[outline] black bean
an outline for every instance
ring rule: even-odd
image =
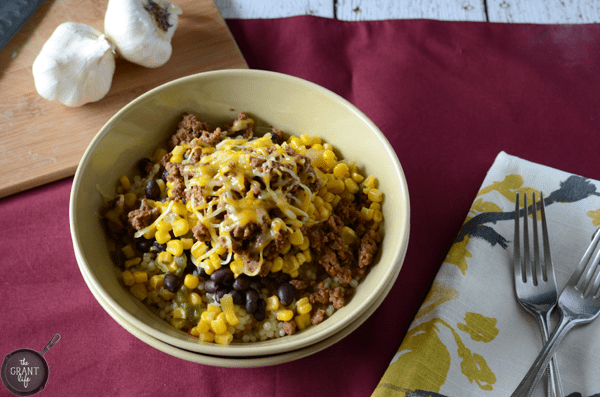
[[[138,162],[137,166],[139,171],[142,176],[144,176],[148,175],[148,165],[153,163],[152,162],[149,158],[143,158]]]
[[[290,305],[293,301],[295,297],[295,288],[290,284],[286,282],[280,285],[278,289],[278,296],[281,304],[285,306],[286,306]]]
[[[257,302],[257,307],[253,314],[254,318],[258,321],[262,321],[265,319],[266,315],[266,303],[263,299],[259,299]]]
[[[255,312],[258,306],[259,294],[255,290],[251,289],[249,289],[246,293],[246,303],[245,307],[247,313],[251,314]]]
[[[222,288],[217,290],[215,297],[216,302],[220,302],[220,300],[223,296],[229,292],[226,288]]]
[[[256,290],[257,292],[261,290],[261,286],[260,281],[252,281],[250,284],[250,288]]]
[[[289,274],[281,272],[279,272],[275,273],[275,280],[276,280],[278,284],[283,284],[281,283],[288,282],[291,278],[291,276]]]
[[[189,274],[193,273],[194,270],[198,270],[197,269],[196,265],[192,262],[191,255],[188,255],[186,261],[186,267],[184,271],[185,274]]]
[[[245,294],[241,293],[241,292],[234,289],[230,291],[233,301],[234,304],[240,305],[244,305],[245,303]]]
[[[156,241],[153,242],[154,247],[158,248],[161,251],[165,251],[167,247],[167,245],[165,244],[161,244]]]
[[[250,279],[247,275],[243,274],[242,274],[236,278],[233,283],[233,286],[234,290],[240,291],[244,291],[248,289],[250,285]]]
[[[145,238],[140,238],[135,241],[135,246],[137,250],[144,253],[150,251],[151,246],[152,248],[153,243],[151,240],[143,239]]]
[[[217,291],[218,285],[214,280],[210,279],[205,282],[204,286],[207,293],[213,293]]]
[[[164,285],[165,287],[169,292],[176,293],[179,287],[181,282],[180,278],[171,273],[167,273],[164,278]]]
[[[263,287],[268,288],[269,288],[273,287],[274,281],[274,279],[270,277],[266,276],[260,278],[260,283]]]
[[[199,269],[198,267],[198,276],[201,278],[205,279],[205,280],[210,278],[210,277],[206,272],[204,268],[200,267]]]
[[[214,281],[219,284],[225,283],[226,278],[231,277],[233,277],[233,274],[231,270],[227,267],[222,267],[212,273],[210,277]]]
[[[120,248],[115,249],[117,250],[112,251],[111,256],[113,261],[115,265],[119,266],[123,266],[125,262],[126,259],[124,254]]]
[[[169,174],[169,173],[165,168],[163,171],[159,173],[161,175],[161,179],[164,179],[162,180],[167,181],[167,177]]]
[[[145,190],[145,192],[148,199],[155,200],[159,199],[161,195],[161,191],[159,186],[155,180],[151,179],[146,183]]]

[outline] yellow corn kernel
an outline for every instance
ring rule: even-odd
[[[354,230],[347,226],[343,226],[341,231],[341,235],[344,239],[344,243],[349,245],[353,243],[358,237],[355,232]]]
[[[177,220],[172,224],[173,228],[173,232],[176,237],[177,237],[181,236],[185,234],[189,231],[189,224],[187,220],[188,219],[186,219],[181,218]]]
[[[186,316],[186,312],[183,308],[179,307],[173,310],[173,318],[186,319],[187,315]]]
[[[126,286],[132,286],[136,283],[135,282],[133,275],[129,270],[126,270],[122,272],[122,276],[123,282]]]
[[[302,244],[298,245],[298,248],[303,251],[309,248],[310,244],[310,240],[307,236],[303,236],[303,239]]]
[[[305,258],[305,260],[308,264],[309,263],[312,261],[312,257],[310,251],[310,249],[306,248],[308,249],[303,250],[302,252]]]
[[[205,333],[202,333],[199,335],[199,339],[201,342],[205,342],[210,343],[214,342],[215,338],[215,335],[211,332],[209,331]]]
[[[191,248],[191,254],[196,258],[200,257],[201,256],[206,252],[207,248],[206,244],[204,242],[198,241],[196,242],[195,242]]]
[[[300,139],[302,144],[308,146],[312,144],[313,142],[312,138],[309,135],[305,134],[301,134]]]
[[[210,323],[211,322],[216,319],[217,313],[207,310],[201,313],[201,319]]]
[[[142,301],[146,299],[148,295],[146,287],[144,284],[137,284],[137,283],[130,287],[130,292],[137,298]]]
[[[362,207],[360,213],[361,211],[361,214],[365,220],[369,221],[373,219],[374,211],[374,210],[364,207]]]
[[[170,159],[169,161],[172,163],[181,163],[183,160],[183,156],[181,155],[177,155],[173,154]]]
[[[179,269],[177,262],[173,261],[171,263],[167,265],[168,270],[172,273],[176,273]]]
[[[311,325],[310,320],[310,313],[303,313],[305,314],[300,314],[294,317],[298,329],[301,330],[305,329]]]
[[[321,151],[323,150],[323,148],[322,144],[318,143],[313,143],[311,147],[311,148],[316,150]]]
[[[183,245],[183,249],[186,250],[187,250],[191,249],[194,243],[194,242],[193,238],[182,238],[180,239]]]
[[[327,209],[329,212],[333,212],[333,206],[329,203],[326,202],[323,204],[323,208]]]
[[[266,310],[269,311],[274,311],[279,309],[280,302],[278,296],[276,295],[272,295],[266,299]]]
[[[288,142],[291,148],[292,147],[293,149],[297,149],[303,145],[301,139],[295,136],[293,136],[289,138]]]
[[[136,257],[125,261],[124,264],[125,267],[128,268],[139,264],[140,263],[142,258],[140,257]]]
[[[137,271],[133,272],[133,277],[136,283],[144,283],[148,281],[148,273],[145,271]]]
[[[345,186],[347,191],[353,194],[355,194],[359,191],[359,187],[357,183],[351,178],[347,178],[344,180]]]
[[[357,172],[353,172],[351,175],[351,177],[356,183],[360,183],[365,179],[361,174]]]
[[[289,237],[289,240],[292,245],[299,245],[303,243],[304,236],[303,235],[300,229],[296,229]]]
[[[223,312],[232,311],[234,308],[233,299],[231,295],[232,294],[226,294],[220,299],[221,307],[221,308]]]
[[[214,304],[211,304],[207,305],[207,311],[215,313],[215,315],[217,315],[221,313],[222,311],[220,306]]]
[[[154,275],[150,278],[149,283],[149,287],[155,290],[159,290],[160,288],[164,286],[164,275]]]
[[[228,250],[227,247],[220,245],[215,248],[215,252],[217,255],[221,255],[225,254]]]
[[[373,221],[377,223],[381,222],[383,219],[383,215],[381,211],[379,210],[374,210],[373,217]]]
[[[339,195],[335,195],[331,202],[332,206],[335,208],[338,204],[341,199],[341,196]]]
[[[299,275],[299,274],[298,270],[294,270],[290,272],[289,271],[289,275],[293,278],[297,278]]]
[[[197,275],[189,274],[187,274],[184,279],[184,284],[188,289],[192,290],[198,287],[199,283],[200,283],[199,278]]]
[[[280,321],[289,321],[293,318],[294,314],[295,313],[291,310],[285,309],[287,310],[281,310],[277,311],[276,316],[277,320]]]
[[[304,297],[297,301],[296,306],[296,310],[299,314],[303,314],[310,313],[312,310],[312,306],[309,302],[308,297]]]
[[[351,193],[349,191],[345,191],[339,195],[342,197],[340,198],[348,200],[353,202],[355,200],[355,196]]]
[[[373,188],[372,187],[368,193],[368,199],[373,202],[382,202],[383,200],[383,192],[380,191],[380,190]]]
[[[161,287],[159,291],[159,295],[165,300],[171,300],[175,295],[163,287]]]
[[[164,232],[168,232],[172,230],[172,227],[171,223],[163,221],[160,221],[156,223],[156,229],[159,231]]]
[[[200,267],[202,267],[208,275],[211,275],[215,270],[215,268],[213,266],[211,261],[209,260],[205,260],[200,263]]]
[[[321,219],[328,219],[330,215],[330,211],[328,210],[324,207],[320,207],[319,210],[319,214]]]
[[[372,188],[376,188],[377,186],[377,180],[371,175],[370,175],[364,180],[363,184],[365,187]]]
[[[333,173],[336,178],[340,179],[345,178],[349,176],[349,168],[347,164],[345,163],[337,163],[333,169]]]
[[[245,266],[242,259],[238,257],[233,260],[230,264],[230,268],[231,270],[236,276],[242,274],[245,268]]]
[[[167,155],[167,151],[163,148],[158,148],[154,153],[153,158],[153,162],[159,162],[166,153]]]
[[[167,231],[163,231],[157,230],[154,236],[154,237],[159,244],[163,244],[167,242],[171,239],[171,236],[169,232]]]
[[[300,265],[301,265],[306,262],[306,258],[303,253],[304,252],[298,252],[295,256]]]
[[[186,322],[184,319],[182,319],[172,318],[170,322],[173,327],[177,329],[182,329]]]
[[[123,175],[119,180],[121,187],[126,191],[128,191],[130,189],[131,185],[129,180],[127,176],[125,175]]]
[[[375,210],[381,210],[381,203],[377,202],[372,202],[369,207],[370,209]]]
[[[135,256],[135,252],[133,248],[130,244],[127,244],[127,245],[121,248],[121,250],[123,253],[126,259],[130,259],[134,257]]]
[[[323,149],[326,150],[333,151],[333,146],[331,144],[327,143],[323,143]]]
[[[322,207],[325,202],[321,196],[316,196],[313,201],[314,204],[316,208]]]
[[[271,272],[276,272],[281,270],[283,266],[283,259],[279,256],[273,260],[273,262],[271,268]]]
[[[128,208],[133,208],[136,202],[137,198],[136,194],[129,192],[131,193],[126,193],[124,196],[124,205]]]
[[[160,252],[156,259],[156,261],[162,264],[166,264],[164,265],[171,263],[173,260],[173,255],[166,251],[161,251],[163,252]]]
[[[234,311],[232,310],[228,310],[230,311],[225,312],[225,318],[227,322],[228,323],[233,326],[235,326],[239,324],[239,320]]]
[[[328,189],[331,193],[335,194],[339,194],[343,193],[346,187],[344,181],[340,180],[333,180],[328,183]]]
[[[181,240],[176,239],[172,239],[167,242],[167,247],[166,251],[173,255],[174,256],[178,256],[182,255],[184,249]]]
[[[232,334],[228,332],[224,332],[223,334],[217,335],[215,337],[215,343],[223,345],[228,345],[232,342],[233,338],[233,336]]]
[[[172,210],[177,214],[182,217],[186,217],[188,215],[188,211],[187,210],[186,205],[179,201],[175,201],[172,206]]]
[[[336,157],[333,151],[331,150],[324,150],[323,155],[323,159],[325,163],[326,167],[330,169],[334,167],[336,161]]]
[[[201,334],[198,331],[197,327],[194,327],[190,329],[190,335],[198,337]]]
[[[201,319],[195,328],[196,328],[199,334],[203,334],[209,332],[210,330],[210,321],[204,320],[206,319]]]
[[[289,240],[284,242],[284,247],[282,251],[281,252],[282,254],[286,254],[290,251],[291,247],[291,242],[290,244]]]
[[[194,292],[193,292],[188,295],[188,303],[195,305],[198,305],[202,303],[202,299],[198,293]]]
[[[324,201],[328,203],[331,203],[336,195],[331,192],[327,191],[322,195]],[[325,189],[327,189],[326,187]]]
[[[211,321],[211,329],[215,334],[219,335],[224,333],[227,332],[227,324],[223,320],[222,318],[218,318],[216,319]]]
[[[321,138],[318,136],[312,136],[311,139],[311,144],[314,145],[320,145],[322,142]]]

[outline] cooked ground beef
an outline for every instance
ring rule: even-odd
[[[140,230],[148,226],[153,223],[156,218],[161,214],[160,208],[152,208],[144,204],[140,209],[133,210],[128,213],[128,220],[131,226],[136,230]]]
[[[190,143],[194,138],[198,138],[210,146],[214,146],[224,138],[220,127],[211,132],[209,124],[199,119],[196,115],[192,114],[184,113],[175,134],[171,136],[170,140],[168,142],[168,147],[171,149],[180,144],[185,142]]]

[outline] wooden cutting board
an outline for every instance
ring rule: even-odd
[[[73,175],[84,151],[100,128],[121,108],[135,98],[153,88],[174,79],[204,71],[222,69],[248,67],[228,28],[212,0],[175,0],[184,13],[179,17],[179,24],[172,41],[173,53],[169,61],[162,67],[149,69],[118,59],[110,92],[100,101],[77,108],[69,108],[57,102],[50,102],[40,97],[35,89],[31,66],[43,45],[58,25],[68,21],[85,23],[102,31],[105,12],[108,0],[46,0],[23,27],[0,53],[0,197],[7,196],[30,188]]]

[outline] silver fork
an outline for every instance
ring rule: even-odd
[[[535,388],[558,346],[565,336],[574,326],[588,323],[595,319],[600,312],[600,251],[591,259],[600,239],[600,234],[597,230],[592,241],[581,260],[579,264],[559,298],[558,305],[563,314],[557,326],[544,346],[528,372],[512,395],[514,397],[531,396]]]
[[[515,223],[513,264],[516,296],[523,307],[537,318],[543,343],[547,342],[550,331],[550,320],[551,314],[558,301],[558,295],[550,249],[547,226],[543,193],[540,193],[540,203],[543,246],[543,264],[540,258],[540,247],[538,233],[537,206],[534,192],[532,196],[531,212],[533,219],[533,261],[531,260],[528,227],[528,212],[527,194],[524,195],[523,222],[523,260],[521,260],[519,194],[517,192],[515,206]],[[556,358],[552,357],[549,366],[548,377],[548,396],[553,397],[557,396],[562,397],[563,393]]]

